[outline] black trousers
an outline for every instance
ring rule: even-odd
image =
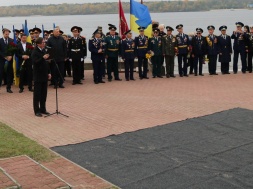
[[[242,66],[241,70],[242,72],[246,72],[246,66],[247,68],[246,61],[246,51],[242,50],[234,50],[233,66],[233,69],[234,73],[237,73],[238,69],[238,63],[239,53],[241,57]]]
[[[157,76],[161,76],[161,69],[162,65],[161,64],[161,60],[162,56],[160,55],[153,55],[151,59],[153,67],[153,71],[152,75],[156,77]]]
[[[112,72],[114,72],[114,79],[119,79],[118,63],[118,57],[108,57],[107,62],[107,69],[108,79],[112,79]]]
[[[202,74],[203,66],[203,60],[204,56],[202,55],[195,55],[194,58],[194,74],[197,75],[199,73],[200,76]]]
[[[167,75],[165,76],[173,76],[174,74],[174,58],[176,57],[167,55],[165,56],[166,64],[166,71]]]
[[[94,81],[94,82],[98,82],[102,81],[102,77],[104,72],[103,60],[92,60],[93,66],[94,75],[93,73]]]
[[[252,64],[253,52],[249,52],[248,55],[248,66],[247,70],[250,72],[252,72]]]
[[[216,73],[217,63],[217,55],[208,55],[209,62],[208,65],[209,73],[211,74],[215,74]]]
[[[81,81],[82,77],[82,66],[83,62],[79,59],[73,59],[72,62],[72,67],[73,79],[73,83],[77,83]]]
[[[124,65],[125,63],[125,78],[128,79],[129,79],[130,76],[130,79],[134,79],[133,75],[134,65],[134,59],[125,58]]]
[[[190,58],[188,58],[188,65],[190,68],[189,73],[192,74],[194,69],[194,57],[193,59],[192,54],[190,54]]]
[[[26,64],[22,66],[24,67],[20,70],[20,76],[19,87],[20,89],[24,89],[25,80],[27,82],[28,88],[28,89],[32,89],[32,84],[33,76],[32,65],[30,64],[24,63]]]
[[[2,81],[3,79],[5,80],[6,78],[6,87],[7,89],[11,89],[11,86],[13,82],[13,65],[12,61],[8,62],[8,64],[5,64],[5,61],[1,62],[0,63],[0,86],[2,85]],[[6,67],[6,71],[5,69]]]
[[[60,62],[56,62],[56,63],[55,65],[55,62],[51,62],[53,71],[51,72],[54,85],[57,85],[58,83],[59,86],[63,84],[64,80],[63,82],[64,72],[64,61]],[[59,71],[57,68],[58,65]],[[56,65],[57,64],[57,67]]]
[[[71,76],[71,62],[68,60],[67,60],[63,63],[65,64],[64,67],[64,77],[68,76],[66,75]]]
[[[221,71],[224,75],[224,73],[228,73],[229,71],[229,62],[221,62]]]
[[[47,89],[48,85],[47,81],[45,82],[39,82],[35,81],[34,84],[33,102],[34,113],[36,114],[37,113],[45,112],[46,110],[46,105],[47,93]]]
[[[147,77],[148,60],[144,57],[138,57],[138,64],[139,76],[140,78],[144,78]],[[143,71],[142,69],[143,66]]]
[[[179,54],[178,57],[178,67],[180,77],[182,75],[187,75],[187,54]]]
[[[84,61],[85,60],[81,61],[81,79],[84,79]]]

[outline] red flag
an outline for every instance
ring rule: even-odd
[[[124,33],[129,30],[127,22],[125,18],[124,11],[122,5],[121,0],[119,0],[119,24],[120,34],[123,40],[126,36],[125,37]]]

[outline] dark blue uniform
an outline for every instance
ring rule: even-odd
[[[248,69],[249,73],[252,73],[252,66],[253,50],[253,33],[249,33],[247,36],[248,41],[247,39],[248,44],[247,42],[248,50],[247,48],[248,52],[248,66],[247,71]]]
[[[219,62],[221,62],[221,70],[222,74],[228,74],[229,72],[229,62],[231,62],[232,46],[231,41],[231,37],[227,35],[222,35],[218,36],[218,42]]]
[[[104,71],[104,44],[102,39],[99,39],[93,38],[89,40],[89,50],[91,53],[91,58],[93,65],[94,75],[93,73],[94,78],[94,82],[96,83],[100,83],[102,82],[102,78]],[[102,49],[102,52],[98,53],[99,49]]]
[[[178,66],[179,74],[181,77],[185,76],[189,76],[187,74],[187,59],[189,44],[189,39],[188,35],[184,34],[177,34],[176,37],[177,41],[178,57]],[[183,66],[182,64],[183,62]]]
[[[204,37],[202,36],[199,37],[195,36],[192,39],[192,44],[191,42],[192,48],[192,55],[194,55],[194,72],[196,77],[198,74],[198,63],[199,65],[199,75],[203,75],[202,72],[202,70],[203,60],[206,53],[206,41]]]
[[[129,74],[130,76],[130,80],[134,80],[133,73],[134,61],[135,55],[134,50],[135,44],[133,39],[129,39],[127,38],[123,40],[122,39],[121,46],[121,55],[123,60],[124,58],[125,70],[125,78],[128,82],[129,78]]]
[[[140,36],[135,37],[135,51],[136,55],[134,55],[138,57],[138,65],[139,75],[140,79],[145,78],[147,78],[147,72],[148,62],[146,56],[147,51],[148,47],[148,38],[147,36],[143,36],[139,35]],[[143,71],[142,69],[143,66]]]
[[[218,48],[218,40],[217,36],[213,35],[209,35],[206,37],[207,51],[207,56],[209,60],[208,66],[209,74],[212,75],[217,75],[216,71],[217,65]]]
[[[241,72],[246,73],[246,52],[247,34],[243,32],[244,33],[236,33],[234,32],[231,37],[233,40],[234,38],[234,43],[233,47],[234,51],[233,66],[233,70],[235,74],[237,73],[238,69],[238,59],[240,53],[242,64]]]

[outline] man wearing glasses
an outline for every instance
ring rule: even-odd
[[[233,33],[231,37],[233,40],[234,38],[234,51],[233,66],[233,70],[234,74],[237,74],[238,68],[238,63],[239,53],[240,55],[242,64],[242,68],[241,69],[242,73],[246,73],[246,41],[247,35],[242,29],[242,27],[245,25],[241,22],[236,22],[236,29]]]

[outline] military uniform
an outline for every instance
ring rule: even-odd
[[[105,55],[107,58],[107,68],[108,80],[111,81],[112,79],[112,72],[114,72],[114,79],[117,80],[121,80],[119,77],[118,64],[118,60],[120,44],[120,37],[116,35],[108,35],[105,39]],[[110,25],[109,30],[116,30],[116,28],[115,26],[111,26]]]
[[[248,37],[248,46],[247,44],[248,48],[248,69],[249,73],[252,73],[252,65],[253,51],[253,33],[249,33],[247,39]]]
[[[201,76],[203,76],[202,70],[203,60],[206,53],[206,40],[201,34],[203,33],[203,29],[199,28],[196,29],[198,35],[193,37],[192,40],[191,44],[192,48],[192,55],[194,58],[194,72],[195,76],[197,76],[199,72],[200,77]]]
[[[148,50],[148,36],[143,35],[143,36],[140,35],[134,38],[136,39],[134,40],[135,44],[135,57],[139,58],[138,59],[138,64],[139,78],[141,79],[145,78],[148,79],[147,75],[148,65],[148,61],[146,57],[146,54]],[[143,30],[143,32],[145,28],[141,28],[140,26],[139,31]],[[142,68],[143,66],[143,70]]]
[[[104,70],[104,65],[103,67],[104,59],[104,43],[102,38],[96,38],[95,36],[89,40],[89,50],[91,53],[91,58],[93,65],[94,74],[93,75],[94,79],[94,83],[96,84],[100,83],[104,83],[104,81],[102,81],[102,77]],[[94,33],[94,36],[98,31],[97,29]]]
[[[82,84],[81,80],[82,78],[83,71],[83,67],[82,67],[84,55],[85,55],[84,46],[86,46],[83,39],[79,36],[77,37],[72,37],[69,41],[68,50],[69,48],[69,59],[72,63],[73,79],[73,85],[78,84]],[[74,32],[78,31],[79,32],[83,29],[77,26],[75,26],[71,28],[71,31]]]
[[[178,68],[180,77],[186,76],[187,77],[188,77],[187,72],[187,58],[189,46],[189,39],[188,35],[187,35],[183,33],[178,33],[176,36],[177,42],[178,60]],[[178,29],[183,27],[183,25],[181,24],[176,27]]]
[[[175,77],[174,74],[174,65],[175,53],[175,49],[177,45],[176,36],[175,38],[172,34],[170,35],[166,35],[162,37],[162,53],[165,57],[166,65],[166,76],[167,78],[171,77]],[[174,29],[170,27],[166,27],[167,30],[173,31]]]
[[[207,56],[209,60],[208,66],[209,74],[212,75],[219,75],[216,72],[217,64],[218,48],[218,39],[216,35],[209,35],[206,37],[207,51]],[[213,29],[214,31],[215,27],[213,26],[208,26],[207,28],[208,30]]]
[[[231,37],[233,40],[234,38],[234,43],[233,47],[234,51],[233,66],[233,72],[236,74],[238,70],[238,61],[239,55],[240,53],[242,64],[241,72],[246,73],[246,52],[247,38],[247,34],[244,32],[241,33],[235,32],[234,31]],[[238,25],[242,27],[244,26],[243,23],[239,22],[237,22],[236,25]]]
[[[232,47],[231,38],[229,35],[225,34],[226,35],[220,34],[222,35],[218,36],[218,42],[219,62],[221,62],[221,70],[222,74],[229,74],[229,62],[231,62]],[[220,29],[220,31],[225,30],[228,28],[225,26],[221,26]]]
[[[83,60],[81,66],[81,79],[84,80],[84,60],[87,56],[87,49],[86,38],[82,36],[79,37],[82,39],[83,48],[82,53],[83,51]]]
[[[150,37],[148,44],[148,50],[154,52],[154,56],[151,57],[151,61],[153,66],[153,72],[152,74],[154,78],[157,77],[158,77],[162,78],[161,74],[161,70],[162,64],[161,65],[162,53],[162,38],[159,36],[155,36],[151,38]],[[154,32],[159,32],[159,29],[154,29]]]
[[[121,54],[123,61],[124,59],[125,71],[125,78],[128,82],[129,80],[129,74],[130,76],[130,80],[134,80],[133,74],[134,62],[135,55],[134,50],[135,44],[133,39],[129,38],[126,38],[121,41]],[[125,31],[125,36],[126,35],[131,32],[130,30],[126,32]]]

